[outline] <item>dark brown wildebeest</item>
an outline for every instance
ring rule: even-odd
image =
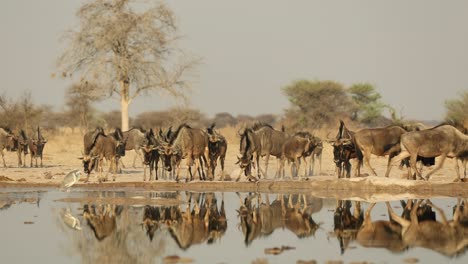
[[[440,160],[434,169],[427,174],[426,179],[427,181],[430,177],[430,176],[442,167],[447,157],[465,160],[468,155],[468,136],[464,134],[454,127],[449,125],[440,125],[433,128],[425,130],[409,132],[405,134],[401,137],[401,152],[394,160],[392,164],[410,156],[410,165],[420,179],[423,179],[420,171],[416,167],[417,157],[419,156],[429,158],[440,156]],[[461,179],[457,160],[455,163],[458,180]]]
[[[192,166],[195,162],[195,172],[199,172],[200,180],[205,180],[205,174],[202,162],[200,161],[205,161],[205,166],[209,169],[210,164],[205,160],[209,158],[208,141],[208,136],[204,130],[193,128],[186,124],[182,124],[177,129],[171,139],[167,144],[162,144],[160,148],[160,154],[163,158],[165,168],[169,171],[172,171],[173,159],[174,156],[180,155],[182,159],[186,159],[186,162],[191,180],[193,180]],[[176,181],[179,181],[180,167],[178,165],[176,175]]]
[[[460,205],[460,199],[458,199],[457,206],[452,220],[448,221],[443,211],[438,207],[427,200],[426,204],[434,209],[438,212],[442,222],[430,219],[423,221],[419,220],[417,213],[423,200],[419,200],[413,207],[410,212],[410,219],[406,219],[397,215],[393,210],[389,203],[387,201],[387,208],[392,219],[401,226],[399,235],[400,235],[405,245],[409,247],[421,247],[433,250],[448,256],[454,256],[466,250],[468,246],[468,228],[460,222],[460,216],[464,214]]]
[[[152,171],[155,170],[155,180],[158,180],[158,165],[160,158],[158,149],[161,144],[156,138],[152,129],[145,132],[144,137],[141,148],[143,152],[144,175],[143,180],[144,182],[146,179],[146,167],[149,166],[149,181],[151,181],[152,175]]]
[[[31,168],[33,163],[33,157],[35,160],[35,167],[38,167],[37,160],[39,157],[40,159],[40,167],[43,167],[43,150],[47,141],[42,135],[39,127],[37,127],[37,135],[35,138],[28,140],[28,144],[31,157],[30,166]]]
[[[287,136],[285,132],[276,130],[271,126],[267,124],[260,123],[256,123],[252,128],[252,129],[257,136],[259,140],[261,147],[260,156],[265,158],[265,167],[264,174],[265,180],[267,177],[269,159],[270,155],[276,157],[278,161],[275,176],[279,175],[279,161],[282,156],[282,148],[284,143],[287,139]]]
[[[211,163],[210,165],[211,171],[211,177],[215,178],[215,170],[217,166],[217,162],[219,158],[221,168],[221,173],[220,180],[224,182],[224,165],[227,149],[227,142],[224,136],[223,136],[218,132],[214,129],[215,124],[214,123],[209,127],[207,128],[209,153],[209,159]]]
[[[285,171],[285,161],[291,162],[291,177],[295,176],[294,175],[293,170],[293,165],[295,165],[297,173],[300,179],[302,177],[300,173],[301,158],[305,161],[304,170],[304,177],[308,177],[307,170],[308,169],[307,158],[308,153],[310,155],[320,142],[317,138],[312,136],[309,132],[297,132],[296,134],[287,139],[284,143],[282,147],[282,155],[281,160],[280,171],[279,175],[284,179]]]
[[[25,167],[26,165],[26,156],[28,153],[28,149],[29,141],[24,130],[20,130],[18,136],[16,137],[17,145],[18,167],[22,166]],[[24,163],[23,161],[24,159]]]
[[[358,159],[358,163],[355,169],[356,172],[363,162],[371,171],[374,176],[378,176],[370,164],[371,153],[377,156],[389,156],[385,176],[388,177],[390,172],[392,158],[400,152],[400,137],[407,132],[400,126],[393,125],[382,128],[374,128],[362,129],[354,133],[352,140],[355,146]]]
[[[83,160],[84,171],[87,175],[86,183],[89,179],[89,175],[94,168],[99,168],[99,182],[103,181],[102,174],[103,169],[102,164],[105,158],[109,164],[109,169],[104,179],[106,182],[108,173],[112,172],[114,182],[115,180],[115,172],[117,171],[118,159],[124,155],[125,147],[125,142],[123,141],[120,129],[116,129],[115,132],[105,136],[99,129],[97,129],[90,137],[87,133],[84,138],[85,150],[84,156],[79,159]],[[94,139],[89,145],[89,138]]]
[[[261,178],[261,170],[259,162],[262,151],[261,146],[260,139],[254,131],[250,128],[245,128],[243,132],[238,134],[241,136],[240,142],[240,153],[241,157],[237,157],[238,159],[237,163],[241,168],[240,172],[236,181],[239,181],[243,171],[249,181],[256,181]],[[251,168],[257,166],[257,175],[258,179],[252,176]]]
[[[92,230],[96,238],[101,241],[115,232],[117,226],[116,223],[116,218],[120,215],[123,208],[122,206],[110,205],[111,204],[102,205],[98,205],[97,211],[95,205],[91,205],[85,204],[84,207],[83,218],[85,219]]]
[[[12,144],[14,136],[12,133],[2,128],[0,128],[0,152],[2,156],[3,164],[5,168],[7,167],[5,162],[3,149],[7,148],[8,146],[12,146]],[[14,144],[13,145],[14,147]]]
[[[340,125],[339,130],[334,140],[327,140],[331,144],[333,148],[333,152],[334,162],[336,166],[336,171],[339,179],[344,177],[349,178],[351,175],[351,165],[350,160],[357,158],[356,150],[355,146],[353,142],[354,132],[347,129],[347,128],[342,120],[340,120]],[[356,168],[358,175],[360,172],[360,168]]]
[[[125,149],[127,151],[133,150],[134,151],[136,155],[134,156],[133,163],[133,168],[136,168],[135,163],[137,158],[139,158],[143,163],[143,160],[141,154],[141,147],[143,144],[145,131],[143,129],[139,128],[132,128],[127,131],[122,132],[123,136],[123,140],[126,142]],[[120,159],[122,167],[125,168],[123,164],[122,159]]]
[[[356,239],[357,232],[360,228],[362,224],[364,219],[363,214],[361,209],[361,205],[359,201],[354,202],[353,209],[353,213],[351,213],[352,202],[348,200],[337,200],[337,205],[335,209],[334,216],[334,233],[338,239],[340,246],[341,254],[343,254],[348,247],[349,242]]]

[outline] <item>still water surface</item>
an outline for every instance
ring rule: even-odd
[[[468,244],[468,210],[460,210],[454,221],[454,208],[460,200],[452,198],[435,198],[423,201],[417,206],[413,203],[413,224],[410,211],[403,215],[404,205],[399,201],[390,201],[389,205],[400,222],[390,222],[388,208],[386,202],[370,203],[317,198],[307,195],[256,194],[240,193],[194,193],[106,192],[11,192],[0,192],[0,252],[3,263],[163,263],[166,257],[175,256],[198,263],[250,263],[259,259],[266,259],[268,263],[295,263],[300,260],[315,260],[319,263],[340,260],[344,262],[401,263],[417,260],[421,263],[468,263],[466,251]],[[151,201],[151,206],[137,200]],[[444,212],[436,211],[436,206]]]

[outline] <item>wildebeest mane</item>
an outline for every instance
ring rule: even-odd
[[[256,131],[264,127],[268,127],[272,129],[275,129],[269,124],[268,124],[260,122],[256,122],[252,127],[252,130],[255,131]]]
[[[170,135],[169,142],[172,145],[177,138],[182,128],[187,128],[191,129],[191,128],[188,124],[184,123],[180,125],[174,133]]]

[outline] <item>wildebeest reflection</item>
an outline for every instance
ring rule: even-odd
[[[219,239],[223,236],[227,229],[227,225],[223,196],[219,209],[215,195],[212,193],[201,194],[197,197],[193,198],[191,193],[188,199],[185,210],[180,206],[169,206],[165,207],[145,206],[143,224],[150,240],[152,240],[156,230],[163,227],[168,229],[170,235],[181,249],[186,249],[195,244],[200,244],[206,242],[210,244]]]
[[[404,243],[409,247],[421,247],[431,249],[448,256],[453,256],[462,253],[468,246],[468,228],[460,220],[467,215],[465,207],[460,206],[460,200],[459,198],[452,220],[448,221],[443,211],[428,200],[427,199],[426,204],[436,210],[439,214],[441,221],[432,220],[424,221],[419,221],[417,215],[417,210],[424,200],[418,200],[416,204],[412,209],[410,213],[410,219],[406,219],[397,215],[393,210],[387,201],[387,206],[392,219],[396,221],[401,226],[401,230],[400,234]]]
[[[274,201],[270,203],[268,194],[265,197],[264,203],[260,194],[254,195],[248,195],[243,201],[239,194],[241,206],[238,212],[240,219],[240,227],[244,237],[244,241],[246,245],[250,245],[256,238],[271,235],[276,228],[286,228],[300,238],[306,237],[314,235],[319,226],[312,218],[311,207],[316,208],[313,203],[310,207],[305,195],[295,196],[291,195],[287,198],[280,194]],[[319,200],[312,199],[312,202],[318,202]],[[256,206],[254,201],[256,199]]]
[[[103,205],[92,205],[90,206],[86,204],[84,208],[83,218],[86,219],[88,224],[93,231],[96,238],[100,241],[112,234],[116,229],[116,217],[119,216],[122,211],[123,207],[114,205],[107,204]]]
[[[349,242],[355,239],[357,234],[358,229],[360,228],[363,222],[363,215],[360,202],[354,202],[353,213],[351,213],[352,201],[338,200],[334,215],[334,234],[338,238],[340,245],[341,253],[342,255],[348,246]]]
[[[338,201],[334,216],[334,235],[336,235],[340,243],[341,255],[347,249],[350,242],[356,240],[362,247],[385,248],[393,252],[400,252],[408,247],[404,244],[401,237],[401,226],[391,218],[384,220],[372,221],[371,217],[371,213],[376,203],[371,203],[363,216],[360,202],[354,202],[353,213],[351,213],[351,201]],[[419,221],[427,221],[425,220],[435,221],[435,214],[429,206],[425,204],[420,204],[416,206],[412,200],[408,200],[408,202],[400,201],[403,208],[401,217],[405,219],[410,219],[410,213],[412,209],[416,210],[416,216]]]

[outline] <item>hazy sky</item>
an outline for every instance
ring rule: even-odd
[[[369,82],[375,85],[385,101],[404,113],[405,118],[420,119],[442,119],[445,112],[444,101],[458,97],[459,93],[468,90],[468,1],[421,0],[417,1],[396,0],[388,1],[371,0],[361,1],[308,1],[238,0],[232,1],[210,0],[173,0],[168,2],[178,17],[180,32],[185,37],[179,46],[203,58],[203,63],[197,70],[193,80],[192,105],[211,116],[218,112],[255,115],[265,113],[280,114],[289,105],[280,88],[298,79],[322,80],[333,80],[349,85],[358,82]],[[64,31],[77,25],[76,10],[85,1],[71,0],[1,0],[0,5],[0,28],[1,40],[0,59],[1,85],[0,92],[12,97],[17,97],[27,90],[31,90],[36,102],[54,106],[58,110],[62,108],[64,91],[71,82],[51,78],[51,73],[55,71],[55,63],[64,46],[59,40]],[[131,106],[131,115],[150,110],[162,110],[176,103],[169,98],[155,95],[135,101]],[[101,104],[100,109],[118,109],[118,101],[116,97]]]

